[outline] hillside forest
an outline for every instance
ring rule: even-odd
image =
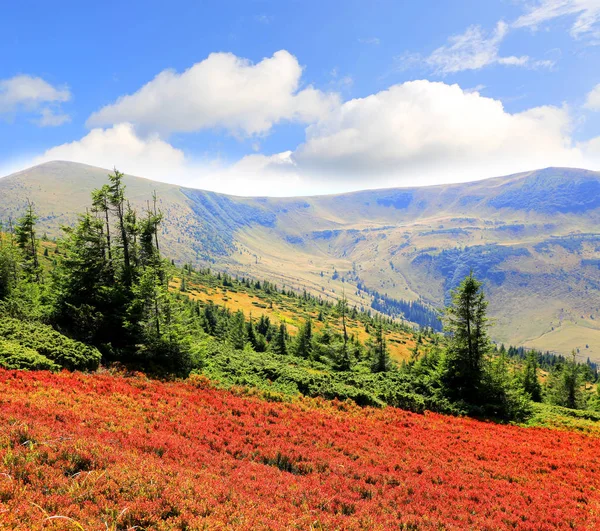
[[[412,327],[404,320],[383,315],[375,308],[363,312],[350,304],[344,294],[335,302],[256,278],[236,277],[187,265],[179,267],[161,253],[160,226],[163,218],[155,195],[149,198],[143,211],[131,207],[121,173],[115,170],[104,186],[93,191],[89,204],[74,226],[63,227],[63,237],[51,240],[37,232],[35,206],[31,202],[18,220],[5,220],[0,233],[0,366],[6,369],[94,371],[102,367],[120,367],[126,371],[141,371],[162,379],[205,377],[225,388],[252,388],[270,400],[285,401],[299,395],[352,401],[361,406],[393,406],[417,412],[429,411],[510,421],[525,421],[542,407],[577,410],[595,420],[600,409],[596,364],[566,357],[492,343],[488,335],[487,302],[482,284],[471,271],[453,291],[439,324],[427,317],[428,326]]]

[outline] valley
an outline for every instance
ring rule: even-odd
[[[280,285],[334,300],[344,292],[350,303],[367,310],[379,296],[421,303],[439,309],[448,301],[449,292],[471,269],[485,284],[493,320],[492,337],[496,341],[566,354],[576,348],[580,359],[600,360],[600,174],[583,170],[552,168],[463,184],[357,192],[339,195],[296,198],[244,198],[201,191],[127,176],[125,181],[131,202],[142,209],[154,189],[164,218],[161,237],[165,252],[180,264],[188,263],[258,279],[266,278]],[[46,231],[49,237],[60,236],[60,226],[72,224],[92,189],[100,186],[109,171],[75,163],[52,162],[0,179],[0,220],[20,215],[28,198],[33,202],[40,216],[40,234]]]

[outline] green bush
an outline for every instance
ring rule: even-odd
[[[32,349],[24,346],[14,341],[0,339],[0,367],[11,370],[48,370],[55,371],[60,370],[61,367],[44,356]]]
[[[71,339],[61,334],[49,326],[34,322],[27,322],[12,318],[0,318],[0,339],[5,339],[32,350],[53,363],[69,370],[94,370],[98,367],[101,357],[100,351],[85,344]]]
[[[224,386],[243,386],[255,388],[268,392],[343,400],[351,400],[359,405],[379,407],[389,405],[419,413],[428,410],[452,414],[464,414],[464,411],[442,397],[424,395],[415,391],[415,378],[399,371],[392,371],[374,374],[370,372],[341,372],[333,371],[326,365],[290,355],[279,355],[271,352],[258,353],[249,348],[243,350],[235,350],[228,345],[213,338],[208,337],[194,345],[196,363],[203,368],[195,371],[202,374]]]

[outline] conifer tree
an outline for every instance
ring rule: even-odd
[[[109,214],[111,206],[110,199],[111,191],[109,185],[104,185],[99,189],[92,191],[92,199],[93,211],[104,217],[104,233],[106,241],[105,250],[107,259],[112,262],[112,249]]]
[[[375,335],[375,343],[372,350],[372,371],[377,373],[389,371],[391,367],[391,364],[387,347],[386,341],[384,336],[382,324],[378,322]]]
[[[294,355],[307,359],[312,358],[312,322],[309,316],[300,328],[294,340],[293,351]]]
[[[442,378],[448,394],[453,398],[463,400],[469,403],[477,403],[481,398],[484,369],[484,358],[490,352],[491,346],[487,333],[488,321],[486,315],[487,303],[482,288],[482,283],[475,279],[471,273],[461,283],[457,289],[452,292],[452,303],[446,310],[445,330],[450,333]]]
[[[537,371],[538,366],[537,355],[534,351],[530,351],[527,355],[526,361],[522,376],[522,386],[524,391],[529,395],[534,402],[541,402],[542,396],[542,390]]]
[[[6,234],[1,233],[4,227],[0,226],[0,301],[9,297],[17,283],[18,279],[18,269],[16,252],[13,235],[11,230]]]
[[[566,360],[555,368],[552,372],[549,379],[547,387],[547,396],[549,401],[554,404],[573,409],[577,409],[584,406],[582,394],[581,390],[582,380],[576,361],[576,353],[574,350],[571,355],[571,359]]]
[[[32,203],[28,200],[26,212],[17,222],[15,227],[16,243],[21,251],[22,259],[21,269],[29,279],[40,280],[40,269],[38,257],[38,242],[36,236],[35,228],[38,218],[34,211]]]
[[[127,230],[131,223],[131,219],[128,220],[125,196],[125,186],[122,181],[124,175],[115,168],[113,173],[108,176],[110,182],[108,200],[117,218],[119,233],[120,248],[123,254],[123,278],[126,285],[131,285],[133,278],[132,274],[131,247],[131,237]]]
[[[288,353],[286,339],[287,341],[287,332],[285,324],[281,323],[277,330],[277,331],[270,344],[270,349],[275,353],[281,355],[285,355]]]
[[[246,343],[245,324],[245,318],[242,310],[238,310],[230,319],[229,326],[228,339],[232,347],[236,349],[243,349]]]

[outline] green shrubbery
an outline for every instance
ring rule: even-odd
[[[0,367],[11,370],[49,370],[53,371],[60,370],[61,367],[33,349],[24,346],[15,341],[0,339]]]
[[[27,363],[33,363],[32,353],[38,354],[39,358],[35,358],[40,364],[45,360],[52,365],[47,368],[54,369],[61,367],[71,370],[94,370],[98,367],[101,357],[100,352],[95,348],[69,338],[56,331],[50,326],[39,323],[22,321],[12,318],[1,318],[0,323],[0,339],[8,340],[9,345],[19,345],[24,348],[21,352],[24,360],[29,358],[29,362],[24,362],[24,368],[28,368]],[[17,359],[13,357],[13,363]]]
[[[359,367],[353,371],[333,371],[327,364],[308,360],[291,355],[281,355],[270,352],[258,353],[247,347],[243,350],[236,350],[229,345],[208,336],[195,346],[196,361],[202,367],[193,372],[201,373],[225,386],[246,386],[291,395],[300,395],[342,400],[351,400],[359,405],[380,407],[386,405],[398,407],[420,413],[427,409],[440,412],[456,414],[465,413],[441,397],[425,396],[415,392],[414,378],[408,371],[392,370],[387,372],[373,373]]]

